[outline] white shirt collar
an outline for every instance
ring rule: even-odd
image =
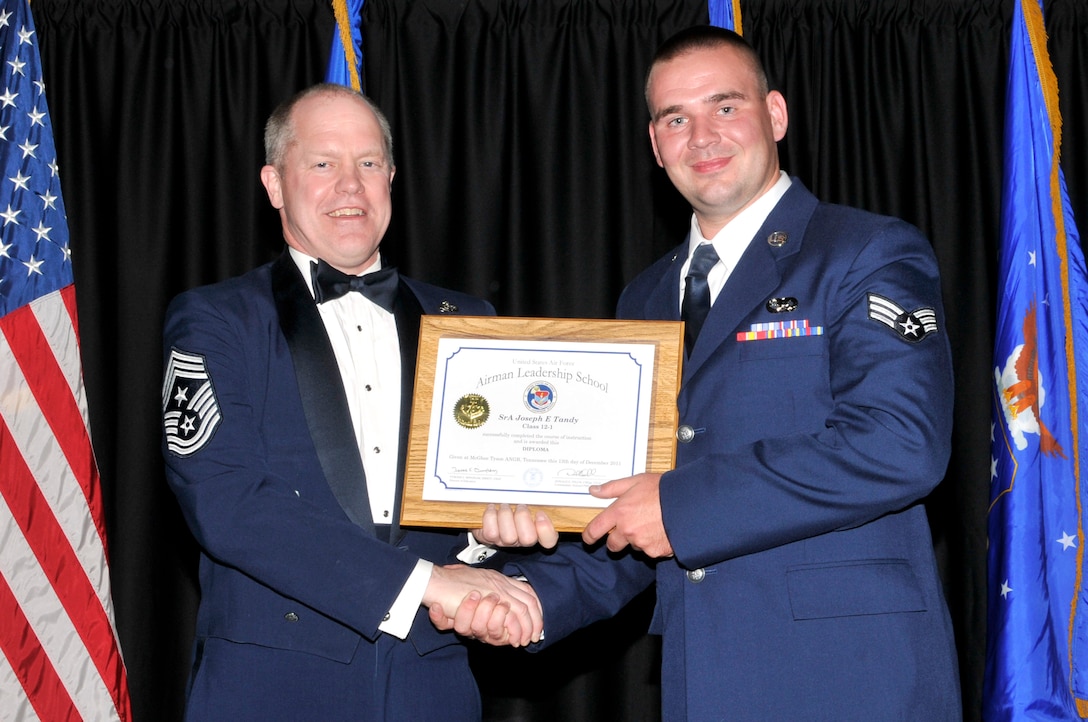
[[[688,256],[689,260],[699,244],[706,242],[712,243],[720,259],[730,271],[736,266],[753,237],[782,197],[788,190],[792,181],[785,171],[780,170],[778,179],[772,187],[731,220],[711,239],[704,238],[696,217],[693,212],[690,227]]]

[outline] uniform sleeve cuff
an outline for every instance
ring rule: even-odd
[[[479,542],[474,537],[471,532],[467,532],[468,543],[464,549],[458,553],[456,558],[463,563],[472,565],[483,562],[495,554],[497,550],[493,547]]]
[[[418,610],[422,602],[434,566],[432,562],[420,559],[411,573],[378,629],[380,631],[401,639],[407,638]]]

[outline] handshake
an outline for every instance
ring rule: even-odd
[[[541,640],[543,629],[543,612],[537,594],[527,583],[510,578],[492,570],[455,565],[434,569],[422,602],[429,609],[431,622],[441,630],[453,630],[462,635],[495,645],[523,646]],[[587,524],[581,535],[584,543],[592,545],[606,539],[607,549],[617,552],[629,547],[655,559],[673,557],[673,549],[664,528],[660,503],[660,474],[644,473],[589,488],[594,497],[615,500]],[[473,531],[477,541],[494,546],[523,547],[539,545],[545,548],[554,547],[559,538],[549,518],[541,512],[534,519],[525,505],[512,510],[508,505],[488,505],[481,528]]]
[[[543,612],[537,595],[528,583],[504,575],[497,571],[462,565],[434,567],[422,603],[428,608],[431,621],[438,629],[455,631],[461,635],[494,645],[524,646],[541,640],[543,633]],[[508,547],[541,545],[546,548],[554,547],[558,540],[558,534],[545,514],[539,512],[534,520],[524,505],[512,510],[507,504],[497,507],[490,505],[484,515],[482,527],[472,533],[479,542]]]

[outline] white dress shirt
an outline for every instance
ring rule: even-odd
[[[779,179],[770,189],[726,224],[712,239],[706,239],[703,235],[697,219],[693,212],[690,227],[688,255],[680,273],[680,301],[682,306],[686,284],[686,277],[695,249],[703,243],[712,243],[720,261],[709,271],[707,279],[712,305],[754,236],[791,184],[791,178],[781,169]]]
[[[317,306],[331,343],[346,393],[349,411],[364,470],[372,517],[375,524],[391,525],[396,493],[401,405],[401,364],[399,340],[394,316],[359,293],[351,292]],[[406,638],[429,581],[433,564],[420,558],[379,629],[402,639]],[[317,260],[293,248],[289,248],[290,255],[300,270],[308,288],[313,296],[311,263]],[[361,275],[381,270],[380,258]]]

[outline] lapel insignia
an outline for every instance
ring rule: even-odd
[[[781,231],[775,231],[768,235],[767,241],[770,246],[777,248],[781,247],[786,244],[788,237],[788,233]]]
[[[738,332],[736,338],[738,342],[786,338],[817,336],[823,335],[824,327],[812,325],[806,318],[800,320],[762,323],[752,324],[749,331]]]
[[[922,307],[908,312],[891,300],[874,293],[868,293],[868,315],[870,319],[880,322],[895,331],[902,339],[911,343],[918,343],[927,336],[938,331],[937,320],[935,310],[930,307]]]
[[[443,300],[439,305],[439,313],[457,313],[458,307],[446,300]]]
[[[767,310],[772,313],[780,313],[791,312],[797,309],[798,305],[797,299],[793,297],[782,297],[778,298],[772,298],[767,301],[766,306]]]
[[[172,347],[162,389],[163,419],[167,449],[177,456],[189,456],[200,450],[209,442],[222,419],[221,413],[211,380],[207,372],[205,357],[184,352]]]

